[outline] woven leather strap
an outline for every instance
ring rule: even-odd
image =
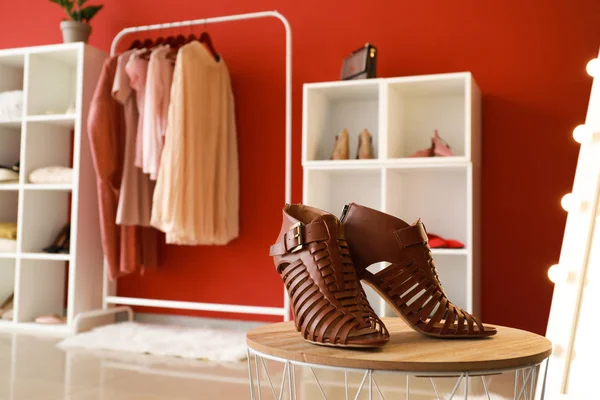
[[[327,240],[330,237],[326,225],[321,221],[317,221],[306,225],[300,224],[293,225],[289,231],[284,235],[282,240],[274,244],[270,248],[270,256],[274,256],[283,255],[287,253],[293,253],[299,251],[307,244],[314,242]]]

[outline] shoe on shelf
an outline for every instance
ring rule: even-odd
[[[461,249],[465,247],[463,243],[457,240],[451,239],[445,239],[435,234],[427,233],[428,243],[430,248],[440,248],[457,249]]]
[[[11,293],[0,305],[0,319],[5,320],[12,320],[13,318],[14,293]]]
[[[358,138],[358,142],[357,159],[374,159],[373,139],[371,133],[365,128],[359,136]]]
[[[283,210],[283,223],[276,242],[269,250],[277,270],[283,281],[291,300],[295,326],[305,340],[318,345],[354,348],[370,348],[382,346],[389,340],[389,333],[369,304],[364,291],[356,275],[342,226],[337,217],[324,211],[299,204],[287,204]]]
[[[477,338],[491,336],[497,333],[496,328],[484,325],[475,317],[453,304],[448,298],[439,279],[428,243],[424,225],[419,221],[412,225],[390,215],[351,202],[344,209],[341,219],[348,242],[358,277],[377,292],[408,325],[422,334],[439,338]],[[369,266],[379,262],[390,262],[389,266],[374,274],[367,270]]]
[[[432,145],[434,156],[440,156],[444,157],[455,156],[451,149],[447,142],[444,141],[439,135],[438,130],[435,130],[434,135],[432,139]]]
[[[332,151],[331,160],[349,160],[349,134],[347,129],[343,129],[338,136],[337,134],[333,152]]]
[[[61,230],[55,239],[53,244],[43,249],[44,252],[49,253],[59,253],[68,254],[70,251],[70,231],[71,229],[70,224],[66,224]]]
[[[12,309],[14,297],[14,293],[11,293],[8,297],[4,299],[2,303],[0,303],[0,314],[5,311]]]
[[[440,136],[437,129],[435,130],[434,135],[431,140],[432,144],[429,148],[417,151],[407,157],[413,158],[418,157],[432,157],[439,156],[443,157],[454,156],[454,155],[450,147]]]
[[[11,166],[0,165],[0,183],[11,183],[19,181],[20,163],[18,160],[16,163]]]

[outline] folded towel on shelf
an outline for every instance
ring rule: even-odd
[[[16,252],[17,244],[17,240],[13,239],[0,238],[0,253],[14,253]]]
[[[31,183],[44,184],[69,184],[73,182],[73,170],[72,168],[56,166],[52,166],[50,167],[46,167],[35,170],[29,175],[29,179]]]
[[[16,240],[17,236],[17,223],[15,222],[0,222],[0,238],[12,240]]]
[[[18,90],[16,91],[10,91],[0,92],[0,120],[9,120],[18,119],[22,117],[23,105],[23,91]]]

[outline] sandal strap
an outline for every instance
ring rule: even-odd
[[[398,243],[401,248],[406,248],[415,245],[421,245],[426,244],[428,240],[426,231],[423,222],[416,223],[417,224],[394,231],[394,234]]]
[[[270,256],[278,256],[290,253],[294,253],[303,249],[304,245],[310,243],[329,239],[329,233],[325,223],[322,221],[316,221],[305,225],[299,222],[295,224],[283,235],[282,239],[270,247]]]

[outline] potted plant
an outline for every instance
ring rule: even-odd
[[[85,6],[86,0],[49,0],[52,2],[57,4],[63,8],[67,14],[69,18],[68,20],[63,20],[60,25],[63,35],[63,40],[65,43],[78,42],[87,42],[91,32],[91,28],[88,22],[102,9],[103,5],[93,5]]]

